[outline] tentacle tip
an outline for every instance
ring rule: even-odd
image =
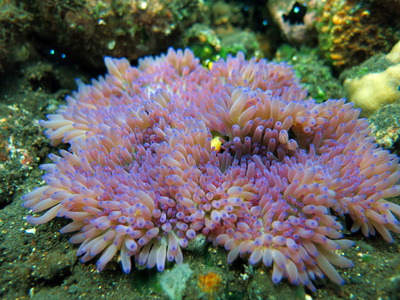
[[[309,287],[309,288],[312,293],[316,292],[316,288],[313,286],[311,287]]]
[[[101,272],[104,268],[104,266],[98,266],[97,269],[98,272]]]
[[[392,237],[390,235],[390,238],[385,238],[385,240],[389,243],[393,243],[394,241]]]
[[[252,265],[256,265],[254,264],[258,263],[253,260],[249,259],[249,264]]]
[[[158,266],[157,267],[158,271],[160,272],[164,271],[165,267],[164,265],[160,265]]]
[[[298,286],[299,284],[299,280],[293,280],[295,281],[291,281],[291,284]]]
[[[282,277],[278,277],[274,276],[272,278],[273,283],[276,284],[277,284],[281,281]]]
[[[40,221],[39,223],[38,218],[36,218],[30,215],[27,215],[26,217],[26,221],[32,225],[39,225],[43,223],[41,222]]]
[[[146,263],[146,261],[141,261],[139,260],[138,262],[139,266],[144,266]]]

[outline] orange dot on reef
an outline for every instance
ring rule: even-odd
[[[219,288],[222,281],[222,279],[220,275],[214,272],[210,272],[202,276],[201,274],[199,277],[198,284],[202,291],[206,293],[211,293],[216,292]]]

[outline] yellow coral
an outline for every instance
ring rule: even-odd
[[[399,88],[400,84],[400,64],[387,68],[384,72],[368,74],[360,78],[350,79],[346,79],[344,83],[344,89],[348,100],[354,103],[356,107],[362,108],[362,114],[365,116],[383,106],[394,102],[398,100],[400,96]]]
[[[344,89],[347,99],[355,104],[356,107],[360,107],[362,110],[362,115],[366,116],[383,106],[400,100],[400,93],[399,89],[400,85],[400,42],[395,45],[390,53],[385,57],[390,60],[399,64],[392,66],[381,72],[370,73],[359,78],[346,79],[344,83]]]
[[[203,292],[209,294],[210,294],[211,297],[217,292],[220,287],[222,280],[221,276],[218,274],[214,272],[209,272],[208,274],[202,275],[199,276],[198,285]]]
[[[391,61],[391,62],[396,64],[400,63],[400,42],[398,42],[386,56],[387,59]]]

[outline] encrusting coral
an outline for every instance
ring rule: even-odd
[[[345,94],[348,100],[354,103],[356,107],[362,108],[362,114],[366,116],[376,113],[381,108],[387,105],[398,102],[400,101],[400,92],[399,88],[400,84],[400,42],[398,42],[386,56],[379,55],[377,59],[373,58],[371,60],[371,65],[376,64],[375,69],[368,65],[369,61],[359,67],[361,75],[346,79],[343,84]],[[353,70],[357,73],[357,67]],[[366,74],[364,73],[370,71]]]
[[[377,147],[369,133],[367,120],[358,118],[360,111],[344,100],[329,100],[321,104],[306,98],[306,91],[300,87],[291,66],[253,59],[247,62],[242,53],[214,63],[210,70],[203,68],[190,50],[169,50],[165,56],[141,58],[138,67],[132,67],[126,59],[105,58],[108,74],[87,85],[78,80],[79,90],[66,98],[67,104],[60,107],[56,114],[48,115],[48,121],[40,121],[53,145],[63,142],[72,145],[68,151],[60,150],[60,155],[49,155],[54,164],[43,164],[45,185],[23,196],[24,206],[35,212],[47,211],[39,217],[28,216],[26,220],[35,225],[45,223],[57,216],[72,219],[71,223],[61,229],[62,233],[78,231],[70,240],[80,245],[77,253],[85,263],[99,254],[98,271],[102,270],[113,257],[120,253],[123,272],[130,273],[133,261],[151,268],[156,266],[160,272],[164,269],[166,260],[181,263],[183,259],[181,248],[185,248],[190,240],[203,233],[215,246],[222,245],[228,252],[228,262],[247,255],[250,264],[262,264],[273,267],[272,278],[275,283],[286,277],[291,283],[305,285],[315,291],[312,280],[325,275],[341,285],[344,281],[332,265],[351,268],[352,262],[334,251],[352,247],[353,242],[342,238],[342,226],[332,213],[349,215],[353,221],[352,231],[361,230],[365,236],[379,232],[388,242],[393,241],[389,231],[400,232],[396,215],[400,215],[400,206],[384,199],[400,194],[398,157]]]
[[[336,70],[341,70],[358,65],[370,57],[389,50],[399,39],[399,30],[397,23],[393,24],[392,20],[397,19],[399,12],[396,8],[395,1],[390,1],[390,5],[382,1],[366,1],[342,0],[327,0],[325,1],[316,1],[320,3],[318,20],[315,24],[318,31],[319,48],[321,52]]]

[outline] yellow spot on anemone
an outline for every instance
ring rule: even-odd
[[[215,151],[218,152],[219,152],[221,148],[222,142],[219,136],[217,136],[213,138],[211,142],[211,148],[215,148]]]

